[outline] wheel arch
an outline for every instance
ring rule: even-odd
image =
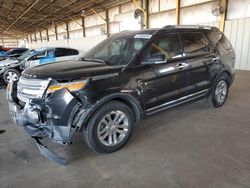
[[[95,103],[94,107],[88,112],[86,116],[82,117],[84,118],[84,120],[79,131],[81,131],[86,128],[90,119],[95,112],[101,107],[111,101],[119,101],[125,104],[132,110],[134,116],[134,120],[136,124],[138,122],[144,117],[142,108],[139,102],[132,96],[128,94],[118,93],[116,94],[112,94],[103,98]]]
[[[17,73],[19,76],[20,77],[21,76],[21,72],[18,68],[14,67],[12,68],[7,68],[4,72],[2,76],[6,84],[7,84],[6,79],[6,75],[9,71],[13,71]]]
[[[232,84],[233,80],[233,76],[228,70],[224,70],[220,72],[219,72],[213,80],[212,85],[213,86],[219,78],[219,77],[223,75],[227,75],[228,79],[229,88]]]

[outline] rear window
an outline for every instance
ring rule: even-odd
[[[55,55],[56,57],[69,56],[74,55],[78,55],[79,53],[77,50],[65,48],[56,48],[55,51]]]
[[[203,53],[212,52],[212,49],[208,39],[201,33],[197,32],[193,33],[182,33],[183,45],[183,50],[184,56],[195,55],[197,55]]]
[[[213,43],[219,51],[219,52],[223,53],[222,52],[226,53],[225,52],[232,49],[232,47],[229,41],[223,33],[219,32],[210,32],[208,35],[209,38]]]

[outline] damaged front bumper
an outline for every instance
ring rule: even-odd
[[[18,100],[13,91],[15,86],[13,84],[8,86],[7,93],[7,98],[9,103],[9,107],[10,113],[17,125],[22,127],[31,137],[35,139],[37,145],[41,153],[49,159],[57,162],[64,165],[66,164],[66,160],[60,157],[56,154],[48,150],[40,141],[41,138],[49,138],[57,143],[64,144],[70,144],[73,136],[76,131],[80,128],[79,121],[80,116],[86,111],[82,106],[78,99],[74,96],[66,89],[62,89],[55,92],[45,99],[30,99],[24,106],[20,105]]]

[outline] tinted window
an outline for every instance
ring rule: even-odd
[[[28,59],[29,60],[38,60],[47,56],[47,51],[44,51],[40,52],[33,56]]]
[[[179,36],[178,34],[167,34],[164,36],[152,43],[144,56],[143,61],[146,62],[150,61],[155,58],[151,58],[153,57],[156,57],[160,55],[166,59],[164,60],[167,60],[177,58],[182,56],[182,52],[180,43]]]
[[[55,56],[57,57],[68,56],[74,55],[78,55],[80,53],[78,51],[74,49],[62,48],[56,48],[55,52]]]
[[[69,56],[72,55],[71,49],[61,48],[56,48],[55,51],[55,57]]]
[[[13,54],[18,54],[20,52],[18,50],[14,50],[9,53],[10,54],[12,55]]]
[[[208,36],[213,43],[219,51],[221,53],[225,53],[228,51],[226,50],[231,50],[232,48],[232,47],[229,41],[223,33],[219,32],[210,32],[208,35]]]
[[[183,51],[185,56],[190,55],[194,55],[207,52],[212,52],[212,49],[207,38],[201,33],[184,33],[182,34],[183,42]]]
[[[28,50],[24,49],[19,52],[22,53],[23,53],[27,51]]]
[[[124,34],[125,35],[120,34],[114,35],[111,37],[105,40],[89,51],[85,54],[83,58],[86,60],[94,60],[100,62],[104,62],[110,65],[124,65],[130,62],[130,61],[134,56],[140,52],[140,51],[145,45],[149,40],[151,36],[150,34],[131,34],[127,33],[130,35]]]

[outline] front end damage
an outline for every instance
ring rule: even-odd
[[[18,84],[14,83],[9,85],[7,91],[7,98],[9,103],[9,107],[10,113],[16,124],[21,127],[35,140],[38,147],[40,151],[43,155],[49,159],[58,162],[59,164],[66,165],[66,160],[62,158],[55,153],[48,150],[46,146],[41,143],[40,139],[45,138],[51,139],[57,143],[64,144],[70,144],[73,136],[75,132],[79,129],[81,125],[80,118],[87,110],[83,107],[81,102],[66,89],[62,89],[52,93],[49,97],[45,98],[41,98],[31,99],[25,103],[25,105],[21,104],[16,95],[17,85]]]

